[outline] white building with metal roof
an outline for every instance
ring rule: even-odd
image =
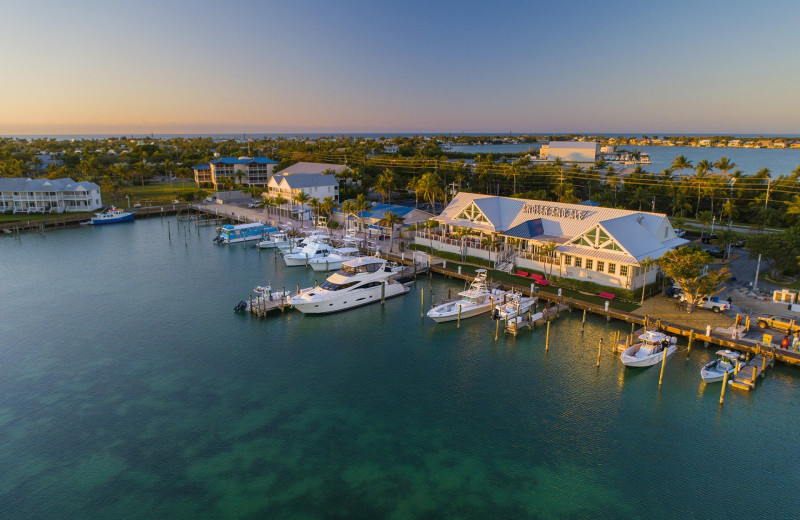
[[[547,145],[543,145],[540,149],[540,159],[550,161],[554,161],[558,158],[565,162],[594,163],[596,159],[598,144],[592,141],[585,142],[569,141],[550,141]]]
[[[633,290],[655,281],[657,270],[647,270],[646,280],[642,263],[646,258],[657,259],[667,251],[688,243],[676,235],[666,215],[637,211],[467,193],[458,194],[436,219],[441,225],[435,232],[419,231],[415,240],[418,244],[462,255],[485,258],[509,269],[526,269],[578,280],[588,281],[605,286]]]
[[[15,214],[23,213],[27,214],[36,213],[61,213],[69,211],[93,211],[102,207],[100,188],[97,184],[90,182],[76,182],[69,178],[55,179],[42,178],[38,179],[22,178],[0,178],[0,212],[10,211]]]

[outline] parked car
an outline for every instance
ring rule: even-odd
[[[788,331],[793,332],[800,331],[800,320],[799,318],[786,315],[759,315],[757,319],[760,328],[764,329],[771,328],[786,332]]]
[[[731,309],[731,305],[727,301],[721,300],[716,296],[709,298],[702,298],[696,302],[696,307],[711,310],[716,313],[727,311]],[[680,301],[684,301],[687,299],[683,293],[680,297]]]
[[[706,252],[710,254],[712,257],[721,258],[724,256],[724,251],[719,248],[721,247],[713,247],[706,250]]]
[[[747,242],[747,238],[745,237],[746,238],[741,238],[735,241],[733,244],[734,247],[741,248],[745,247]]]
[[[682,290],[678,287],[675,286],[671,286],[666,288],[665,293],[665,297],[672,298],[679,298],[684,294]]]
[[[258,208],[258,203],[256,202],[252,202],[247,205],[248,208]]]

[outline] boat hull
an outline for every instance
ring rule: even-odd
[[[312,262],[310,260],[309,264],[313,270],[318,272],[333,271],[341,269],[343,262],[352,258],[347,258],[343,259],[337,260],[332,260],[328,262],[316,260]]]
[[[92,218],[90,222],[93,225],[102,225],[111,224],[134,221],[135,216],[132,212],[130,214],[118,217],[108,218]]]
[[[441,323],[451,321],[455,321],[459,319],[459,301],[435,307],[428,312],[427,316],[437,323]],[[463,319],[474,317],[488,312],[492,309],[492,302],[486,302],[485,304],[475,305],[469,305],[461,304],[461,309],[460,318]]]
[[[311,260],[318,257],[301,255],[300,252],[296,254],[288,254],[283,256],[284,261],[287,266],[304,266]]]
[[[665,353],[668,356],[673,354],[677,349],[677,346],[671,344],[668,348],[657,353],[649,356],[639,358],[631,354],[636,346],[630,347],[623,352],[620,357],[621,361],[628,367],[638,368],[651,366],[661,362]]]
[[[705,383],[721,382],[724,378],[725,370],[718,369],[718,362],[715,360],[705,365],[701,370],[701,377]],[[735,368],[731,367],[727,370],[729,377],[733,375],[734,369]]]
[[[302,296],[297,296],[290,301],[293,307],[301,312],[308,314],[323,314],[337,312],[381,301],[381,286],[360,290],[356,290],[343,295],[329,298],[319,299],[303,300]],[[398,283],[387,283],[385,287],[385,291],[384,298],[389,298],[407,293],[409,289]]]

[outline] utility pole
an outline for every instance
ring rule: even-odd
[[[755,280],[752,288],[752,292],[756,294],[758,283],[758,279],[759,275],[760,265],[762,255],[760,253],[758,257],[756,272],[755,275]]]
[[[767,205],[769,200],[770,189],[771,185],[771,179],[772,178],[768,179],[768,183],[767,187],[765,203],[765,209],[767,209]]]

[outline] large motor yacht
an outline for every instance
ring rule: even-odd
[[[391,278],[394,274],[387,266],[386,260],[376,257],[359,257],[343,263],[342,268],[327,278],[320,286],[303,290],[288,302],[298,310],[305,313],[330,313],[380,301],[383,298],[388,298],[408,293],[408,288]]]

